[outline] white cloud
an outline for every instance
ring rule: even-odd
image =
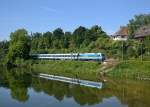
[[[40,8],[46,11],[54,13],[58,13],[58,11],[56,9],[44,6],[43,6]]]

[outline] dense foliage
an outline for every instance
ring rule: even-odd
[[[1,41],[0,44],[0,61],[2,61],[6,54],[8,50],[9,44],[9,42],[7,41]]]
[[[18,30],[12,33],[11,32],[10,38],[11,40],[10,41],[9,50],[5,59],[5,63],[8,64],[13,64],[15,60],[16,61],[21,59],[27,59],[29,58],[30,48],[30,37],[28,35],[27,31],[24,29],[18,29]]]
[[[128,25],[130,38],[133,38],[134,36],[135,31],[139,28],[143,26],[145,26],[150,25],[150,14],[139,14],[141,15],[137,15],[132,19],[130,20]]]
[[[66,52],[64,51],[70,52],[79,51],[77,50],[82,49],[90,45],[92,41],[93,42],[94,42],[100,38],[108,38],[108,37],[104,31],[98,26],[96,25],[91,28],[92,29],[88,29],[86,28],[81,26],[76,29],[75,30],[72,34],[72,32],[65,32],[60,28],[58,28],[52,32],[48,32],[41,34],[43,33],[33,33],[32,36],[31,48],[33,53],[56,53],[58,49],[60,53],[61,52]]]

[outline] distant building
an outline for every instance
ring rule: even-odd
[[[148,36],[150,36],[150,25],[146,26],[144,26],[139,28],[135,33],[135,34],[134,38],[140,40],[142,40]]]
[[[119,30],[120,31],[118,31],[114,34],[110,37],[114,40],[118,40],[125,41],[128,39],[128,28],[125,26],[121,26]]]

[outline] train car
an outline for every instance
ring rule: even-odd
[[[88,61],[86,60],[90,61],[88,60],[99,61],[104,61],[105,59],[105,55],[101,53],[69,53],[67,54],[33,54],[31,55],[33,58],[49,60],[85,60]]]
[[[101,53],[80,53],[78,57],[79,60],[89,60],[100,61],[104,61],[105,59],[105,55]]]
[[[69,54],[32,54],[32,56],[33,58],[42,59],[57,60],[77,60],[78,58],[78,53],[71,53]]]

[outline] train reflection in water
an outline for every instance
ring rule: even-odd
[[[72,84],[76,84],[89,87],[97,88],[101,89],[102,87],[102,82],[95,82],[91,81],[83,80],[72,78],[71,78],[60,76],[51,75],[40,73],[39,76],[41,78],[43,78],[51,80],[59,81],[68,83]]]

